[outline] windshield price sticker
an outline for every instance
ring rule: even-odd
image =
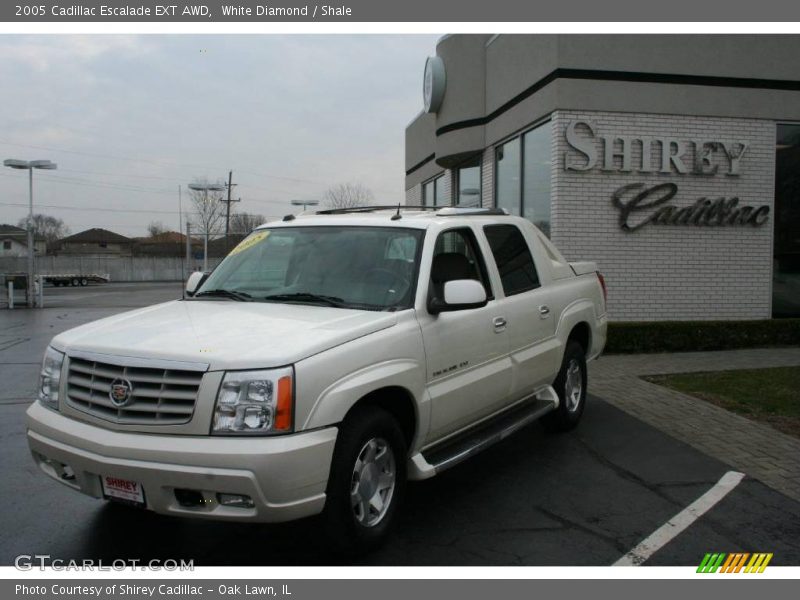
[[[228,255],[234,255],[249,249],[265,240],[269,235],[271,231],[261,231],[253,234],[238,244]]]

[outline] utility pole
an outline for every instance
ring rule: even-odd
[[[225,242],[226,255],[229,249],[229,238],[230,220],[230,216],[231,202],[236,201],[240,201],[241,199],[236,200],[232,200],[232,170],[229,171],[229,177],[227,187],[226,214]]]
[[[187,271],[192,271],[191,254],[191,224],[187,219],[186,228],[186,251]]]

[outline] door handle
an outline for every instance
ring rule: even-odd
[[[539,307],[539,311],[541,318],[545,319],[549,315],[550,311],[549,307],[545,305],[540,305]]]
[[[507,320],[503,317],[495,317],[493,320],[494,329],[498,332],[504,330],[507,324]]]

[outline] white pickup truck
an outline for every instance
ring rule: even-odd
[[[276,522],[319,514],[331,541],[346,549],[368,549],[386,539],[409,480],[431,478],[539,417],[548,428],[567,431],[578,423],[586,403],[587,361],[600,355],[606,340],[605,284],[594,263],[569,263],[531,222],[494,209],[374,208],[322,211],[263,225],[238,245],[210,275],[194,274],[186,284],[186,298],[109,317],[57,335],[44,356],[39,397],[27,411],[28,440],[35,460],[45,474],[87,495],[137,505],[163,514],[238,521]]]

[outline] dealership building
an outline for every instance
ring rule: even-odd
[[[736,320],[800,316],[800,36],[680,35],[453,35],[442,38],[424,67],[424,110],[406,127],[406,204],[500,207],[534,222],[570,260],[596,260],[608,283],[610,318],[617,321],[678,320]]]

